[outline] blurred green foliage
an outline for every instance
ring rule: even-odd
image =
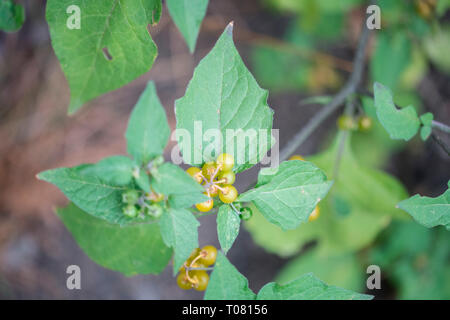
[[[373,128],[367,132],[353,132],[340,164],[339,175],[329,195],[320,204],[320,216],[317,220],[303,224],[297,229],[285,232],[267,222],[254,207],[254,217],[245,224],[255,242],[270,252],[283,257],[294,257],[279,274],[276,280],[285,283],[307,272],[312,272],[328,283],[354,290],[365,290],[365,269],[370,263],[381,266],[384,285],[388,282],[393,286],[395,297],[402,299],[450,299],[450,234],[442,228],[426,229],[395,208],[397,201],[408,197],[400,181],[376,169],[383,168],[392,154],[405,146],[402,142],[391,140],[387,132],[378,121],[373,121]],[[277,15],[285,15],[291,19],[283,38],[287,46],[260,45],[253,47],[252,60],[255,76],[262,86],[276,92],[301,92],[309,94],[337,90],[348,75],[337,68],[342,67],[323,58],[323,53],[342,46],[342,42],[354,43],[351,30],[359,18],[353,9],[360,9],[367,2],[360,0],[328,1],[324,0],[261,0],[267,9]],[[450,71],[450,26],[440,19],[450,7],[450,0],[433,1],[429,0],[398,1],[380,0],[382,29],[374,32],[375,38],[369,54],[367,87],[372,88],[374,82],[379,82],[393,90],[395,104],[400,107],[411,105],[421,114],[422,103],[416,89],[432,65],[448,75]],[[307,158],[326,172],[332,178],[336,155],[336,141],[320,154]],[[377,116],[372,98],[361,95],[356,100],[361,107],[356,113],[363,113],[375,120]],[[302,253],[302,248],[313,243],[313,247]]]

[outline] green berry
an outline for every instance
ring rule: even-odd
[[[252,216],[253,214],[252,210],[248,207],[242,207],[244,208],[240,209],[240,214],[241,212],[240,218],[245,221],[249,220]]]
[[[132,218],[136,217],[138,214],[139,213],[137,207],[133,205],[128,205],[124,207],[123,206],[123,210],[122,208],[124,215],[125,215]]]
[[[136,204],[139,198],[139,192],[136,190],[129,190],[122,194],[122,201],[123,203],[132,204],[132,205]]]

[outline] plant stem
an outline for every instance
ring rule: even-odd
[[[448,134],[450,134],[450,126],[444,124],[433,120],[431,125],[433,129],[435,129],[439,130]]]
[[[353,66],[353,70],[349,79],[345,86],[334,96],[332,100],[321,109],[308,123],[308,124],[299,131],[295,135],[280,152],[280,161],[284,161],[299,147],[324,120],[340,107],[347,97],[355,92],[361,81],[364,68],[364,57],[370,33],[366,26],[365,19],[364,20],[362,30],[355,56]]]
[[[439,136],[434,133],[433,132],[431,136],[435,142],[446,152],[449,157],[450,155],[450,148],[443,142]]]

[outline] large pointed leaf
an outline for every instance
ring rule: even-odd
[[[235,159],[234,171],[239,172],[252,166],[262,159],[263,155],[270,149],[272,121],[273,113],[267,104],[267,91],[260,88],[253,77],[244,64],[234,45],[232,37],[233,25],[230,24],[219,39],[213,49],[198,65],[186,91],[185,96],[176,101],[177,135],[178,142],[185,162],[192,165],[199,165],[206,161],[213,161],[220,152],[225,151],[233,155]]]
[[[131,182],[132,178],[132,174],[134,166],[134,162],[130,158],[123,156],[112,156],[103,159],[94,165],[87,167],[81,171],[83,174],[90,175],[98,176],[103,178],[107,182],[113,185],[122,186],[127,185]]]
[[[294,229],[307,220],[309,216],[316,206],[326,195],[332,184],[327,178],[323,171],[310,162],[294,160],[284,162],[277,168],[266,168],[261,170],[258,178],[258,182],[255,188],[246,192],[239,197],[237,201],[252,201],[265,217],[270,222],[279,226],[285,230],[290,229]]]
[[[126,224],[132,220],[123,214],[122,209],[123,205],[122,200],[122,194],[127,188],[123,186],[117,186],[107,182],[96,176],[83,174],[79,169],[87,169],[86,165],[72,168],[60,168],[46,171],[38,174],[38,178],[56,185],[73,203],[86,212],[96,217],[106,220],[111,223],[120,224]]]
[[[256,296],[248,286],[248,281],[227,259],[221,252],[218,252],[217,259],[214,268],[214,270],[211,274],[210,280],[204,296],[204,300],[253,300]]]
[[[175,23],[180,31],[183,35],[186,41],[191,52],[193,52],[195,48],[197,38],[201,23],[205,15],[209,0],[167,0],[166,2],[170,14]]]
[[[154,83],[149,81],[145,90],[141,95],[130,117],[126,133],[127,145],[127,150],[129,154],[133,156],[138,163],[142,164],[146,164],[155,157],[163,154],[164,149],[169,139],[170,130],[165,112],[158,97]]]
[[[147,30],[148,24],[154,24],[158,22],[161,14],[161,0],[136,1],[132,0],[93,1],[69,0],[47,0],[46,18],[49,25],[52,45],[59,60],[70,87],[71,97],[69,112],[73,113],[88,101],[102,94],[119,88],[135,79],[150,69],[157,55],[157,49]],[[77,18],[77,12],[80,13],[80,24],[78,29],[75,22],[72,28],[67,27],[72,20]]]
[[[374,83],[374,94],[377,117],[392,139],[398,139],[409,140],[418,132],[420,125],[420,120],[414,107],[410,106],[401,109],[397,109],[393,101],[392,94],[388,88],[379,83]]]
[[[259,292],[257,296],[257,300],[369,300],[373,298],[372,296],[358,293],[334,286],[329,286],[317,278],[311,273],[299,278],[284,285],[279,285],[273,282],[265,285]]]
[[[450,230],[450,189],[447,189],[442,195],[435,198],[427,197],[423,197],[419,195],[416,195],[399,203],[398,207],[406,211],[419,223],[429,228],[441,225]],[[450,187],[450,180],[449,185]]]
[[[158,224],[141,224],[122,227],[116,224],[111,224],[101,219],[96,218],[84,212],[71,203],[70,205],[63,209],[58,209],[58,215],[85,253],[95,262],[106,268],[120,272],[128,276],[139,274],[158,274],[167,266],[172,254],[172,250],[167,247],[162,240],[159,229]]]
[[[181,266],[187,259],[194,249],[198,247],[198,233],[197,229],[200,224],[190,211],[183,209],[174,209],[172,208],[163,213],[159,223],[163,240],[168,246],[174,249],[174,253],[173,273],[176,274]]]

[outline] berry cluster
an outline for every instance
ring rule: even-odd
[[[194,289],[198,291],[205,291],[209,281],[209,276],[207,272],[209,266],[213,265],[215,263],[217,255],[217,250],[214,246],[208,245],[200,249],[198,248],[194,250],[188,259],[179,270],[179,274],[177,277],[177,283],[180,288],[185,290]]]
[[[224,153],[218,156],[215,162],[208,162],[203,165],[202,169],[195,167],[188,168],[186,172],[196,181],[204,186],[205,190],[205,195],[209,196],[209,200],[195,205],[197,209],[202,212],[208,212],[213,208],[214,204],[213,197],[219,196],[219,199],[224,203],[232,203],[238,197],[238,192],[233,185],[235,181],[235,175],[232,169],[234,165],[234,157],[228,154]]]
[[[337,121],[337,125],[340,130],[358,130],[362,132],[366,132],[370,130],[372,128],[373,122],[371,118],[365,115],[361,116],[356,119],[348,115],[343,115],[339,117]]]
[[[159,203],[165,199],[164,195],[153,192],[151,193],[145,193],[141,191],[137,190],[128,190],[122,194],[122,201],[125,205],[122,209],[124,214],[129,217],[134,218],[139,216],[143,217],[146,215],[150,216],[154,218],[159,218],[164,210]]]

